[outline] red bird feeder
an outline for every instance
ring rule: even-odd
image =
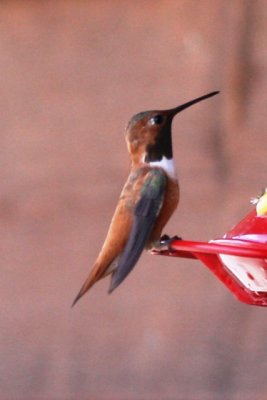
[[[214,273],[216,277],[222,281],[228,288],[239,300],[248,304],[260,306],[267,306],[267,216],[257,216],[256,210],[253,210],[239,223],[220,239],[212,240],[208,242],[201,242],[178,240],[171,242],[170,249],[156,253],[174,257],[180,257],[198,259]]]

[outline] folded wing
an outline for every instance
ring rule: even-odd
[[[144,181],[140,196],[135,208],[132,228],[128,240],[124,249],[120,255],[118,261],[118,265],[115,271],[113,272],[109,292],[110,293],[123,281],[133,268],[137,262],[142,252],[145,247],[150,235],[157,217],[161,209],[164,198],[165,191],[167,180],[167,178],[163,170],[159,169],[153,169],[148,172],[146,179]]]

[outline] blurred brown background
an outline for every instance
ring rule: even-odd
[[[266,331],[267,309],[243,305],[199,262],[144,255],[123,285],[112,296],[107,295],[108,281],[101,282],[71,310],[70,306],[101,246],[122,186],[128,174],[129,160],[123,136],[125,124],[133,114],[147,109],[172,107],[213,90],[221,90],[221,94],[188,110],[176,117],[173,127],[174,151],[181,184],[181,204],[165,232],[182,235],[184,239],[205,240],[221,236],[251,209],[250,197],[257,195],[266,184],[267,24],[267,9],[265,0],[216,0],[70,1],[5,1],[0,2],[0,200],[1,260],[0,399],[100,399],[257,400],[267,398],[267,346]]]

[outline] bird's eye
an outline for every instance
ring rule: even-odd
[[[149,120],[149,121],[151,124],[152,125],[160,125],[163,121],[163,116],[159,114],[157,115],[156,115]]]

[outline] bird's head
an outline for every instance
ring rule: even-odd
[[[174,108],[167,110],[157,110],[141,112],[133,116],[127,125],[126,130],[126,140],[129,152],[134,163],[138,163],[143,162],[147,163],[161,161],[162,157],[166,157],[168,159],[172,159],[172,148],[171,127],[172,121],[175,115],[194,104],[215,95],[220,92],[213,92],[200,97]]]

